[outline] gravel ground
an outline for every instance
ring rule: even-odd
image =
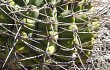
[[[93,12],[95,15],[100,17],[100,21],[99,19],[101,25],[99,30],[98,33],[98,37],[96,39],[95,46],[94,44],[94,49],[92,53],[93,53],[90,59],[89,58],[90,64],[88,64],[88,70],[110,70],[110,0],[92,0],[93,5],[94,3],[94,9],[93,7],[94,11]]]

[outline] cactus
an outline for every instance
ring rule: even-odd
[[[14,62],[21,63],[25,67],[30,65],[32,64],[33,65],[38,64],[38,66],[31,66],[31,68],[35,68],[39,70],[48,68],[53,64],[57,65],[61,68],[63,69],[67,69],[69,65],[70,64],[65,64],[68,66],[64,67],[58,63],[61,63],[59,62],[66,63],[71,62],[71,60],[75,61],[75,64],[79,67],[84,66],[85,65],[87,60],[91,55],[91,51],[93,48],[94,40],[97,35],[94,32],[98,30],[98,28],[100,25],[98,23],[98,18],[92,18],[86,14],[87,11],[91,9],[92,6],[90,2],[88,2],[85,0],[74,0],[76,1],[68,0],[21,0],[22,1],[14,0],[10,0],[8,1],[10,6],[8,8],[4,6],[0,6],[1,9],[4,9],[0,11],[0,23],[4,23],[4,25],[0,25],[0,30],[2,34],[0,34],[0,46],[8,46],[8,50],[10,51],[5,51],[7,56],[4,57],[4,61],[3,67],[5,66],[7,62],[11,62],[10,61],[9,57],[10,59],[12,56],[16,56],[16,58]],[[43,63],[47,66],[43,66],[42,64]],[[10,13],[9,15],[5,13]],[[12,25],[9,27],[10,23]],[[28,61],[30,64],[28,65]],[[6,39],[6,41],[3,40]]]

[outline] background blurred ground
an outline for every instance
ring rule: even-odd
[[[89,65],[88,68],[89,66],[88,70],[110,70],[110,0],[91,0],[94,6],[94,11],[93,11],[95,15],[96,16],[100,17],[100,25],[101,23],[100,30],[98,32],[98,37],[96,39],[96,43],[94,45],[94,50],[91,52],[93,53],[90,59],[90,61],[92,58],[92,62],[91,60]]]

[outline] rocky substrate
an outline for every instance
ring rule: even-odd
[[[99,21],[100,21],[99,24],[101,24],[100,28],[98,32],[98,36],[95,41],[94,48],[92,51],[92,55],[88,60],[88,66],[87,64],[88,70],[110,70],[110,0],[93,0],[92,3],[94,4],[94,8],[92,9],[94,9],[93,13],[100,18]]]

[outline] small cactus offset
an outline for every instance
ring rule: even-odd
[[[0,4],[0,42],[1,50],[0,57],[3,61],[1,67],[5,69],[25,69],[46,70],[53,70],[53,67],[57,68],[59,68],[55,70],[66,70],[75,70],[74,66],[85,68],[88,59],[91,55],[91,51],[92,51],[94,46],[93,46],[97,31],[99,26],[97,17],[94,17],[88,14],[88,11],[90,11],[92,7],[92,4],[87,0],[18,0],[7,0],[5,1],[1,1]],[[12,64],[11,66],[8,64]]]

